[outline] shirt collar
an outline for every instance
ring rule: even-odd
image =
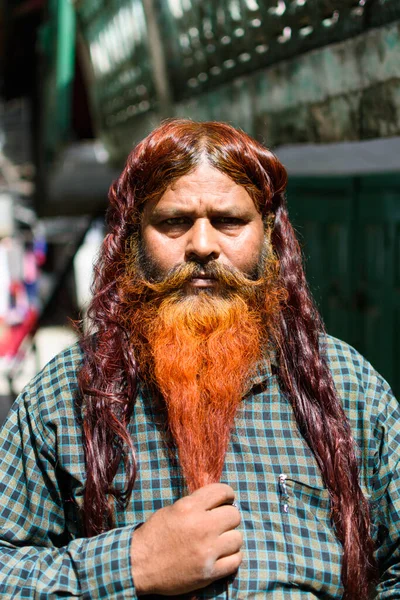
[[[254,373],[251,377],[249,383],[249,388],[250,390],[266,381],[271,378],[274,374],[278,365],[276,349],[271,347],[268,350],[265,356],[257,363],[256,368]]]

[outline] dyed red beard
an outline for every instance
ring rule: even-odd
[[[133,278],[126,278],[123,287],[127,303],[126,326],[131,329],[133,346],[138,356],[142,378],[160,390],[167,409],[169,429],[178,451],[179,460],[189,492],[220,479],[231,431],[240,401],[248,389],[258,361],[262,358],[267,337],[271,334],[284,295],[276,284],[277,261],[270,261],[268,273],[254,282],[237,270],[224,267],[216,263],[200,268],[217,281],[216,289],[187,293],[190,280],[199,270],[197,263],[188,263],[175,269],[162,281],[154,283]]]

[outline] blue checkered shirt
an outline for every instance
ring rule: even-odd
[[[79,516],[85,480],[85,465],[81,432],[75,401],[78,396],[76,373],[82,361],[81,350],[77,344],[52,360],[17,399],[2,429],[0,439],[0,598],[5,599],[26,599],[91,598],[128,599],[137,597],[130,567],[130,543],[133,530],[156,510],[177,500],[182,494],[182,478],[164,445],[151,397],[141,388],[129,426],[139,461],[139,472],[128,508],[116,512],[116,529],[90,539],[84,538]],[[331,525],[329,514],[329,496],[313,455],[298,431],[291,406],[281,393],[271,364],[265,362],[255,376],[251,392],[244,397],[239,409],[227,454],[222,480],[233,487],[240,505],[244,538],[244,561],[229,587],[231,598],[274,599],[341,598],[343,593],[340,578],[342,550]],[[398,404],[387,385],[355,350],[334,338],[327,338],[327,357],[360,451],[361,482],[372,509],[373,525],[381,576],[377,589],[378,599],[400,598],[400,487],[398,463],[400,455],[400,414]],[[200,598],[225,598],[225,586],[218,582],[198,593]],[[122,485],[124,475],[122,465],[115,479]],[[286,491],[279,483],[280,474],[286,475]]]

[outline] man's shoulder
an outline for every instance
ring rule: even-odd
[[[353,347],[347,343],[332,336],[326,335],[323,340],[323,350],[332,374],[336,388],[342,400],[345,409],[354,415],[362,410],[365,414],[372,413],[379,414],[384,408],[387,403],[393,401],[393,396],[389,385],[368,361],[368,360]]]
[[[81,367],[84,355],[80,343],[78,342],[73,345],[65,349],[54,357],[30,382],[25,388],[20,396],[19,402],[28,403],[33,413],[40,413],[43,418],[59,411],[73,410],[73,406],[76,399],[79,395],[78,374]]]
[[[46,365],[32,380],[29,385],[30,388],[49,388],[55,391],[66,387],[74,389],[77,385],[77,375],[81,367],[84,355],[81,344],[78,342],[68,347],[52,358]]]
[[[330,335],[325,335],[321,341],[322,350],[328,362],[334,377],[342,377],[344,378],[353,376],[365,383],[370,376],[376,373],[371,364],[352,346],[346,342]]]

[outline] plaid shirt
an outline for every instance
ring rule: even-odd
[[[164,447],[150,397],[143,389],[139,394],[130,426],[139,461],[139,472],[128,509],[117,513],[117,529],[90,539],[83,538],[79,515],[85,479],[85,465],[81,431],[73,403],[78,394],[76,372],[83,357],[77,344],[51,361],[17,399],[2,430],[0,441],[0,595],[2,599],[95,598],[126,599],[136,597],[130,566],[130,539],[135,526],[149,517],[152,512],[177,500],[182,494],[182,477]],[[240,505],[244,538],[244,560],[229,589],[231,598],[269,598],[273,599],[340,598],[343,592],[340,581],[341,547],[336,538],[329,517],[329,498],[314,457],[298,431],[291,407],[279,389],[273,367],[265,363],[254,378],[252,390],[242,401],[226,458],[222,480],[233,487]],[[361,482],[372,507],[374,534],[382,575],[377,590],[377,599],[400,598],[400,471],[396,468],[400,453],[400,409],[387,385],[355,350],[334,338],[327,338],[327,353],[336,384],[354,431],[361,455]],[[200,598],[225,598],[225,587],[219,582],[198,593]],[[279,483],[280,474],[287,475],[286,487]],[[116,479],[122,483],[124,475],[122,465]]]

